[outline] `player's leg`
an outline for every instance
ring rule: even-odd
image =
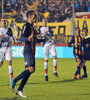
[[[44,60],[44,64],[45,76],[45,80],[48,81],[48,60]]]
[[[35,68],[30,66],[31,67],[27,67],[26,69],[28,72],[26,76],[24,77],[23,78],[17,91],[16,94],[24,98],[28,97],[24,95],[23,90],[23,89],[29,78],[31,74],[35,72]]]
[[[21,83],[18,89],[16,94],[17,94],[22,97],[27,97],[25,96],[24,96],[23,92],[22,92],[24,87],[28,80],[28,79],[33,72],[35,72],[35,56],[34,56],[31,54],[32,55],[28,54],[24,54],[25,64],[25,70],[14,79],[13,82],[12,86],[13,88],[11,89],[14,89],[15,85],[17,82],[18,81],[21,79],[22,79]]]
[[[29,71],[29,74],[25,75],[27,76],[23,78],[20,85],[18,89],[18,91],[23,91],[23,89],[27,81],[31,74],[35,72],[35,67],[29,66],[31,67],[28,67],[25,69]]]
[[[81,59],[78,58],[77,61],[77,65],[78,63],[77,69],[75,75],[77,76],[78,73],[78,79],[82,79],[82,76],[80,75],[81,73],[80,74],[81,68],[81,63],[82,65]]]
[[[48,62],[49,52],[49,48],[47,47],[43,47],[44,57],[44,66],[45,76],[45,80],[48,81]]]
[[[10,80],[13,79],[13,72],[12,61],[8,61],[8,68],[10,79]]]
[[[85,60],[82,64],[83,69],[84,73],[85,74],[81,77],[86,78],[87,78],[87,69],[85,64],[86,62]]]
[[[4,51],[3,53],[2,49],[0,49],[0,68],[3,64],[3,61],[5,57],[4,56]]]
[[[81,78],[80,74],[81,66],[81,60],[78,55],[75,55],[75,57],[77,64],[77,69],[74,75],[73,79],[77,79],[76,77],[78,74],[80,79]]]
[[[53,74],[58,77],[59,77],[57,73],[57,56],[55,46],[53,43],[50,47],[50,53],[53,57],[53,63],[54,73]]]
[[[57,57],[55,56],[53,56],[53,63],[54,71],[53,73],[56,77],[60,77],[59,76],[57,72]]]
[[[0,68],[3,64],[3,61],[0,61]]]
[[[29,56],[27,60],[26,69],[28,72],[26,76],[24,77],[23,78],[19,87],[16,93],[17,94],[22,97],[26,97],[23,93],[23,89],[29,78],[31,74],[35,72],[35,56],[32,57],[33,56]],[[31,58],[33,59],[31,60],[30,58]],[[31,61],[29,61],[30,59]],[[29,66],[29,67],[28,68],[28,66]]]
[[[9,49],[8,47],[5,54],[5,58],[8,62],[8,68],[10,79],[10,84],[11,84],[13,77],[13,73],[12,60],[12,50],[10,46]]]

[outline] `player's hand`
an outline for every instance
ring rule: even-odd
[[[31,41],[33,37],[31,34],[28,38],[29,41]]]
[[[3,38],[3,35],[0,35],[0,38]]]
[[[72,42],[71,46],[74,47],[74,44]]]
[[[15,44],[18,45],[20,43],[17,41],[15,41]]]
[[[46,31],[45,34],[48,32],[50,31]]]
[[[38,34],[37,37],[41,37],[41,34]]]
[[[86,44],[87,49],[89,46],[89,44]]]

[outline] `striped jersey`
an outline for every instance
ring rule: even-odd
[[[71,40],[68,45],[70,48],[72,43],[74,44],[73,50],[73,53],[78,55],[82,55],[82,51],[83,43],[83,38],[80,36],[73,36]]]

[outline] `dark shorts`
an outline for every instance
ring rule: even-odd
[[[24,54],[25,66],[25,68],[30,67],[35,67],[35,55],[31,54]]]
[[[77,63],[77,59],[80,59],[83,64],[85,62],[84,58],[85,57],[80,55],[74,54],[76,61]]]

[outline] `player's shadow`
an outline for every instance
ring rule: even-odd
[[[52,81],[49,83],[60,83],[69,82],[73,82],[78,80],[69,79],[65,79],[67,80],[57,81]]]
[[[17,100],[18,98],[19,97],[15,97],[11,98],[0,98],[0,100]]]
[[[55,83],[59,83],[70,82],[77,81],[72,79],[66,79],[68,80],[56,81],[51,81],[45,82],[41,83],[43,82],[39,83],[27,83],[27,85],[38,84],[48,84]]]
[[[5,84],[7,85],[0,85],[0,87],[5,86],[10,86],[10,84]]]

